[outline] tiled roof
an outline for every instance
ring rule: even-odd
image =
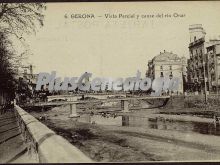
[[[164,52],[162,53],[161,53],[153,58],[153,61],[166,61],[173,60],[171,61],[181,60],[180,56],[179,58],[177,54],[173,54],[172,52]]]

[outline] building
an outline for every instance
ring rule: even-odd
[[[168,52],[164,50],[164,52],[159,54],[160,55],[155,56],[152,60],[148,61],[148,70],[146,76],[152,78],[150,79],[154,79],[160,77],[170,77],[168,78],[176,77],[180,78],[181,82],[179,86],[179,91],[177,92],[183,93],[183,85],[185,80],[186,72],[187,61],[185,57],[179,57],[178,55],[171,52]]]
[[[188,62],[187,69],[187,81],[188,79],[187,87],[189,91],[196,91],[201,92],[206,88],[209,92],[210,88],[210,79],[209,70],[210,72],[208,61],[209,61],[209,57],[207,53],[207,49],[206,48],[216,44],[220,43],[220,40],[212,40],[206,41],[205,38],[206,33],[201,24],[195,24],[189,26],[190,39],[189,48],[190,59],[188,59],[187,64]],[[205,83],[206,80],[206,85]]]
[[[27,66],[29,67],[25,67],[23,74],[22,72],[22,77],[25,82],[26,80],[26,82],[28,85],[29,89],[33,92],[35,90],[38,76],[38,74],[33,74],[33,66],[31,65]],[[27,70],[28,68],[29,72]]]
[[[212,45],[206,48],[207,50],[207,54],[209,61],[208,59],[209,76],[209,85],[210,91],[214,91],[218,92],[220,84],[220,44],[214,44],[216,45]],[[218,90],[216,90],[217,88],[218,86]]]

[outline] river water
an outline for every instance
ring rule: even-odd
[[[117,116],[109,115],[111,114],[100,115],[82,114],[77,120],[79,121],[77,122],[82,122],[101,125],[121,126],[132,127],[138,127],[154,129],[163,130],[172,130],[189,133],[187,132],[193,132],[203,134],[216,135],[220,135],[220,128],[218,124],[210,123],[198,122],[194,122],[178,121],[161,118],[160,119],[156,118],[151,118],[147,117],[123,115]]]
[[[220,130],[219,126],[211,122],[196,122],[193,120],[190,122],[179,121],[178,119],[184,117],[189,116],[193,119],[192,115],[169,115],[165,118],[160,112],[165,110],[153,109],[137,110],[126,113],[118,111],[103,111],[87,110],[83,111],[78,108],[79,118],[69,118],[70,110],[68,106],[59,106],[61,107],[56,107],[44,112],[30,112],[39,119],[41,116],[48,115],[48,119],[41,121],[58,134],[66,138],[71,143],[78,147],[82,151],[86,153],[92,159],[96,161],[113,162],[121,162],[157,160],[159,161],[176,160],[210,160],[212,159],[219,160],[219,154],[211,150],[204,150],[204,145],[200,146],[196,143],[194,146],[194,139],[200,137],[200,143],[203,139],[208,141],[220,135]],[[186,137],[188,141],[185,142],[180,136]],[[178,116],[177,121],[173,116]],[[168,135],[173,135],[171,140]],[[172,116],[172,120],[168,117]],[[207,118],[203,117],[205,121]],[[152,133],[152,136],[148,136]],[[181,142],[179,144],[179,138]]]
[[[136,110],[129,113],[121,113],[117,111],[109,112],[105,112],[93,113],[83,112],[81,111],[80,115],[81,116],[76,119],[78,122],[94,124],[100,125],[124,127],[140,127],[148,129],[169,130],[177,131],[182,132],[187,132],[185,133],[192,132],[201,134],[216,135],[220,136],[220,127],[218,123],[217,124],[213,122],[199,122],[191,121],[189,122],[176,120],[174,119],[170,120],[168,116],[168,118],[159,117],[152,117],[152,114],[158,114],[165,111],[154,108],[156,109],[154,109]],[[50,116],[51,120],[52,118],[56,118],[62,120],[69,120],[69,107],[67,106],[64,106],[60,107],[56,107],[49,110],[45,112]],[[41,111],[40,113],[34,113],[33,115],[37,117],[37,116],[42,115]],[[205,114],[202,118],[207,119]],[[188,114],[188,116],[193,116],[189,114]],[[182,115],[177,115],[180,116]]]

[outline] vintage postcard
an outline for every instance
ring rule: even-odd
[[[144,2],[76,2],[0,3],[0,163],[107,163],[118,162],[122,163],[147,162],[189,162],[220,161],[220,36],[220,1],[148,1]]]

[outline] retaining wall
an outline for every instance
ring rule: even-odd
[[[28,153],[38,161],[41,163],[86,163],[91,162],[93,161],[89,158],[77,148],[71,144],[66,140],[62,137],[58,135],[31,115],[18,106],[16,104],[15,106],[15,110],[21,130],[28,147]]]

